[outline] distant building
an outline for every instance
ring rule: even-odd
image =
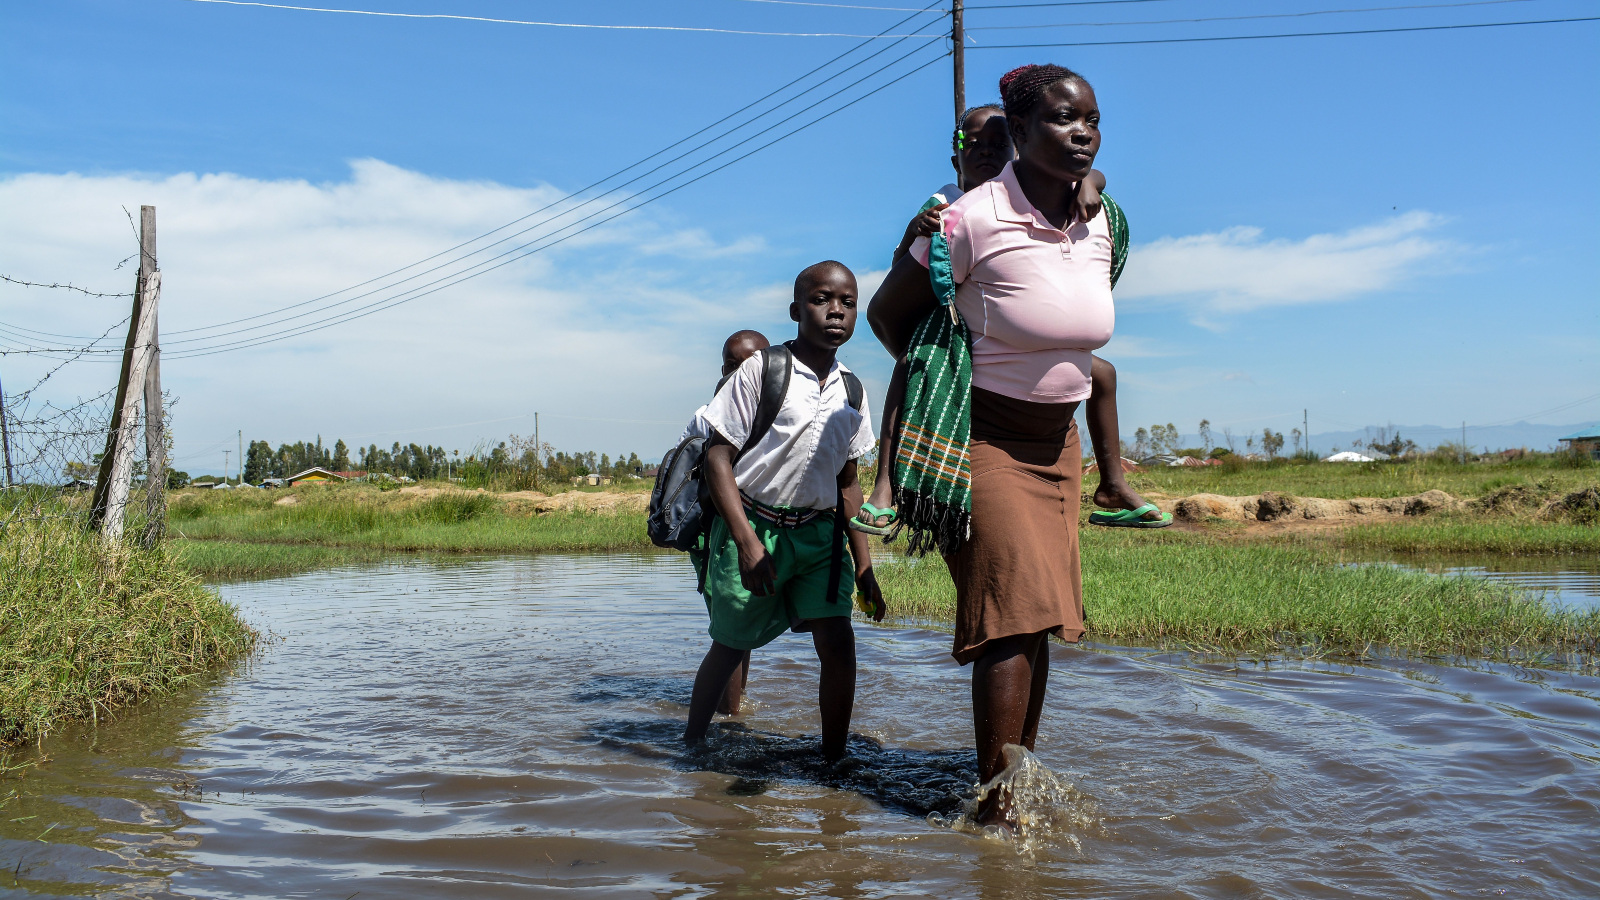
[[[1600,425],[1596,425],[1564,437],[1558,438],[1560,442],[1566,445],[1566,449],[1576,453],[1586,454],[1592,459],[1600,460]]]
[[[267,478],[260,483],[259,487],[269,489],[282,488],[285,484],[283,479],[277,478]]]
[[[1125,457],[1120,457],[1120,464],[1124,473],[1135,472],[1141,471],[1142,468],[1139,463]],[[1084,469],[1084,475],[1098,470],[1098,461],[1091,461]]]
[[[337,483],[345,481],[345,477],[337,473],[318,467],[313,467],[304,471],[285,479],[289,486],[294,486],[300,484]]]
[[[1322,460],[1326,462],[1371,462],[1376,461],[1373,457],[1361,454],[1354,451],[1342,451],[1331,455]]]

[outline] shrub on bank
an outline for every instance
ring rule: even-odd
[[[164,546],[148,551],[129,547],[105,548],[96,536],[83,531],[74,516],[15,521],[0,529],[0,747],[41,737],[66,718],[92,718],[148,696],[175,690],[221,662],[239,657],[253,646],[255,635],[232,608],[185,570]]]

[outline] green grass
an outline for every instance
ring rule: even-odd
[[[1380,549],[1406,553],[1442,553],[1487,552],[1521,555],[1600,553],[1600,526],[1496,519],[1473,520],[1462,516],[1401,522],[1356,525],[1337,533],[1335,540],[1339,545],[1351,548]]]
[[[1302,496],[1336,499],[1408,496],[1436,488],[1461,498],[1476,498],[1510,485],[1538,483],[1554,494],[1574,491],[1600,482],[1600,463],[1575,461],[1562,456],[1541,456],[1501,462],[1471,462],[1464,464],[1430,458],[1369,463],[1327,463],[1285,459],[1255,462],[1239,460],[1229,465],[1209,467],[1152,467],[1129,477],[1136,489],[1158,491],[1174,498],[1205,492],[1241,497],[1270,490]],[[1085,491],[1092,491],[1099,481],[1093,473],[1085,479]]]
[[[303,489],[291,493],[262,491],[189,492],[176,497],[171,505],[171,532],[188,542],[222,541],[241,544],[314,545],[321,547],[392,552],[548,552],[582,550],[632,550],[650,548],[642,513],[562,511],[534,515],[490,493],[452,491],[426,498],[360,485]],[[280,563],[271,553],[249,554],[222,550],[211,556],[193,556],[202,567],[214,558],[237,568],[260,563],[260,574],[271,574],[275,565],[294,566],[287,557]],[[275,502],[290,495],[297,501],[290,506]],[[343,560],[335,554],[329,564],[338,564]]]
[[[250,543],[220,540],[180,540],[173,541],[173,552],[184,568],[205,582],[214,583],[286,576],[336,567],[377,563],[385,557],[385,552],[355,548],[297,544]]]
[[[1174,646],[1231,653],[1257,652],[1361,657],[1377,650],[1429,656],[1464,656],[1540,663],[1593,657],[1600,628],[1600,611],[1576,613],[1547,604],[1542,599],[1482,580],[1440,577],[1383,566],[1342,566],[1335,554],[1312,547],[1224,540],[1204,535],[1107,532],[1086,529],[1083,534],[1083,571],[1089,640],[1108,644]],[[945,566],[938,559],[910,560],[894,558],[877,567],[895,618],[908,622],[943,623],[953,620],[955,594]]]
[[[93,718],[146,697],[169,692],[251,649],[256,635],[229,606],[180,565],[169,550],[105,549],[97,538],[82,531],[74,519],[65,517],[16,521],[0,530],[0,746],[38,739],[66,718]]]

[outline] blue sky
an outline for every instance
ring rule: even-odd
[[[1594,148],[1600,144],[1600,23],[1239,42],[988,50],[988,45],[1333,30],[1599,15],[1596,2],[1545,0],[1264,20],[989,30],[997,27],[1315,12],[1337,4],[1162,0],[1152,2],[969,11],[968,102],[992,99],[999,74],[1021,62],[1058,61],[1090,77],[1104,113],[1102,168],[1130,218],[1136,250],[1118,295],[1117,335],[1104,353],[1121,371],[1124,432],[1155,422],[1289,430],[1308,407],[1314,433],[1390,423],[1588,422],[1600,417],[1600,397],[1539,417],[1600,391],[1600,188]],[[124,292],[130,240],[121,207],[156,202],[162,222],[163,334],[262,312],[362,281],[517,217],[686,136],[713,147],[712,122],[856,44],[855,39],[576,29],[319,13],[172,0],[59,0],[0,9],[0,273]],[[164,362],[183,466],[219,470],[221,445],[241,428],[246,440],[432,441],[467,450],[479,439],[527,432],[538,409],[544,438],[560,447],[658,455],[715,380],[715,348],[727,331],[748,325],[786,336],[785,293],[795,271],[820,258],[840,258],[870,282],[922,197],[949,178],[950,62],[942,60],[823,122],[638,212],[525,261],[378,315],[277,344],[199,358]],[[601,24],[647,24],[769,31],[874,33],[906,13],[727,0],[669,4],[527,0],[306,0],[296,5]],[[98,334],[123,314],[114,302],[4,286],[0,322],[66,334]],[[889,362],[864,329],[843,355],[879,393]],[[51,383],[64,396],[100,393],[108,365],[80,364]],[[44,359],[0,357],[8,392],[42,375]],[[936,41],[871,85],[941,52]],[[918,46],[907,40],[878,63]]]

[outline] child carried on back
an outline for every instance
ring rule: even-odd
[[[953,136],[951,162],[960,184],[947,184],[931,195],[914,216],[892,258],[897,260],[919,242],[925,255],[927,239],[941,228],[940,212],[970,191],[999,175],[1014,154],[1006,117],[998,103],[969,108]],[[1121,463],[1114,366],[1098,356],[1091,357],[1091,394],[1084,408],[1099,473],[1099,485],[1093,496],[1095,504],[1112,512],[1096,512],[1089,518],[1092,524],[1119,527],[1159,528],[1171,524],[1173,518],[1145,501],[1127,483]],[[907,384],[907,362],[898,361],[885,398],[881,445],[872,493],[849,523],[851,528],[868,534],[892,535],[899,520],[894,493],[894,470],[899,448],[898,427]],[[1101,192],[1107,182],[1097,169],[1079,185],[1074,219],[1087,223],[1102,212]]]
[[[769,428],[755,436],[767,357],[778,348],[750,356],[729,378],[702,414],[713,431],[703,466],[716,512],[708,534],[705,585],[712,643],[697,672],[684,739],[691,747],[703,741],[719,700],[749,651],[769,643],[787,630],[810,633],[821,665],[822,752],[829,761],[843,758],[854,701],[855,657],[851,595],[859,588],[881,619],[886,608],[873,574],[865,535],[848,530],[848,552],[841,546],[839,503],[851,511],[863,503],[856,461],[877,443],[865,401],[852,396],[853,375],[835,359],[837,350],[854,334],[858,296],[854,274],[840,263],[828,261],[806,268],[796,279],[789,316],[798,323],[797,337],[786,345],[790,367],[787,390]]]

